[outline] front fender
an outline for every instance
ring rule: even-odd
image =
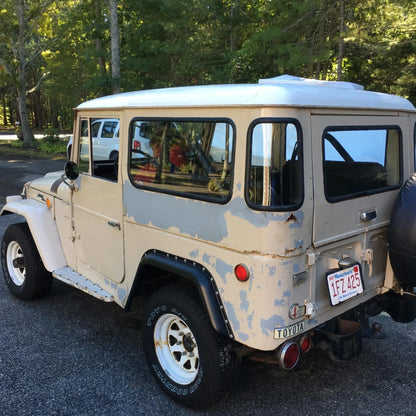
[[[7,197],[7,203],[2,209],[0,215],[4,215],[14,213],[23,216],[27,222],[41,258],[46,269],[51,272],[58,269],[66,266],[67,264],[61,244],[57,228],[52,213],[43,203],[30,199],[23,199],[19,196]]]

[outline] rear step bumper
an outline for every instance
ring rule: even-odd
[[[328,351],[331,358],[344,361],[352,358],[358,355],[362,349],[362,327],[360,322],[346,320],[340,318],[336,318],[315,329],[314,342],[317,347],[325,351]]]

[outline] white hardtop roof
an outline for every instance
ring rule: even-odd
[[[315,107],[377,109],[414,111],[415,107],[407,100],[401,97],[387,94],[365,91],[361,85],[345,82],[314,80],[284,75],[279,77],[260,80],[258,84],[232,84],[180,87],[138,91],[118,94],[90,100],[79,105],[77,109],[100,109],[146,107],[195,107],[210,106],[214,107],[233,106],[259,106]]]

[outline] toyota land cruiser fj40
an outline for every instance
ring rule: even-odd
[[[11,225],[5,232],[1,248],[3,274],[13,295],[27,300],[47,294],[54,277],[107,302],[114,302],[128,310],[134,297],[144,293],[147,300],[142,319],[143,348],[151,372],[166,393],[188,407],[199,408],[214,404],[231,388],[242,357],[274,353],[276,363],[285,369],[294,368],[300,356],[315,346],[326,348],[331,356],[343,360],[359,354],[363,335],[372,335],[367,318],[385,310],[397,321],[408,322],[416,318],[414,259],[416,243],[412,233],[415,224],[414,147],[416,110],[405,98],[366,91],[356,84],[310,80],[284,76],[249,85],[196,86],[125,93],[84,102],[76,110],[71,160],[62,172],[50,173],[25,185],[21,196],[9,196],[1,214],[19,213],[26,221]],[[118,131],[117,158],[103,156],[93,135],[94,127],[104,120],[112,120]]]

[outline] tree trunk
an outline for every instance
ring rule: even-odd
[[[101,37],[101,33],[97,30],[96,32],[95,39],[95,43],[98,55],[98,64],[100,71],[101,76],[105,81],[106,77],[106,66],[105,62],[104,51]],[[95,4],[95,14],[97,21],[97,22],[102,18],[101,7],[100,2],[97,0]],[[101,90],[100,95],[102,96],[106,94],[106,89],[108,88],[103,87]]]
[[[19,60],[18,71],[19,80],[17,90],[17,97],[20,120],[23,136],[23,141],[25,146],[30,146],[34,138],[30,125],[27,109],[26,94],[26,64],[25,41],[25,33],[27,22],[24,15],[25,9],[25,0],[19,0],[16,9],[19,25],[18,56]]]
[[[117,0],[107,0],[107,5],[109,9],[110,15],[110,25],[111,47],[111,64],[113,87],[113,93],[115,94],[121,92],[120,57],[119,34],[118,18],[117,11]]]
[[[2,100],[3,118],[3,125],[6,126],[8,125],[7,114],[7,106],[6,101],[5,94],[2,94]]]
[[[17,95],[18,107],[22,132],[23,134],[23,140],[24,146],[30,146],[34,138],[30,125],[29,120],[28,112],[27,111],[26,94],[25,83],[22,88],[20,84],[17,91]]]
[[[342,67],[344,55],[344,48],[345,26],[345,9],[344,0],[340,0],[340,23],[339,44],[338,48],[337,71],[337,81],[341,81],[342,79]]]

